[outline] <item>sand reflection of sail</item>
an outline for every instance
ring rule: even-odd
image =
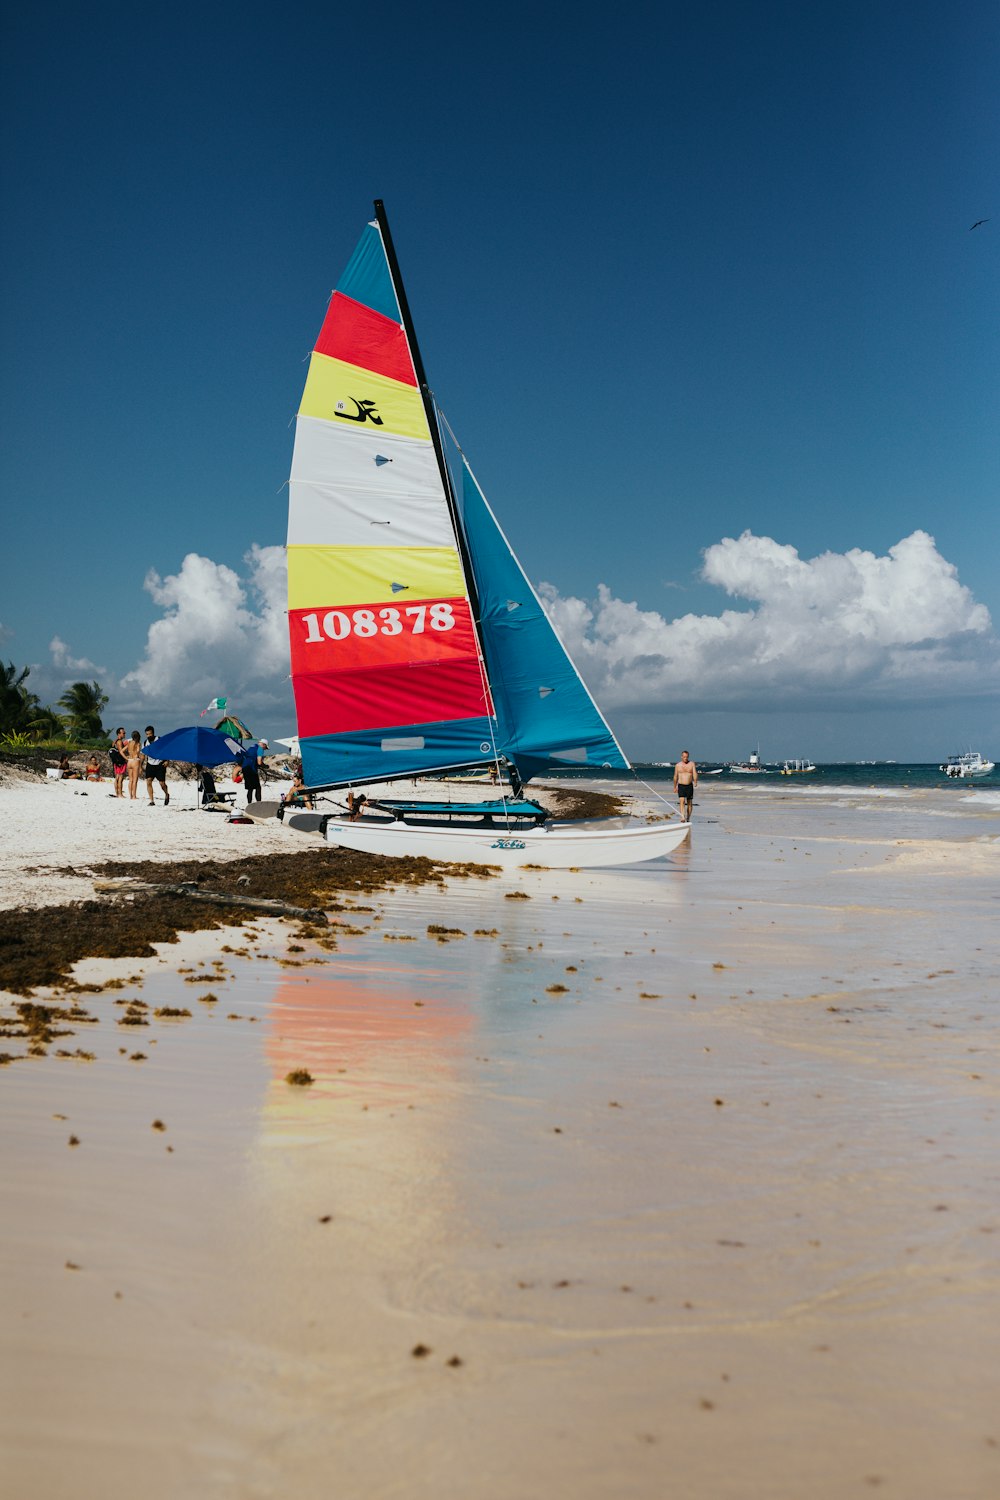
[[[334,973],[285,980],[274,993],[265,1048],[275,1083],[283,1086],[287,1074],[296,1069],[306,1069],[315,1080],[308,1093],[333,1099],[359,1084],[378,1095],[395,1094],[447,1068],[456,1042],[467,1035],[473,1023],[468,1003],[452,991],[453,977],[442,975],[443,984],[435,984],[435,973],[400,965],[371,962],[348,966],[339,960]],[[276,1099],[295,1110],[299,1107],[283,1091]]]

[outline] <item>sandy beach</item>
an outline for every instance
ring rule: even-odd
[[[5,1144],[0,1432],[10,1493],[44,1500],[317,1497],[635,1497],[639,1500],[831,1500],[878,1491],[912,1500],[985,1500],[1000,1490],[1000,1330],[996,891],[1000,852],[1000,796],[701,784],[691,842],[671,859],[618,871],[461,876],[341,893],[326,931],[264,915],[155,946],[151,955],[83,960],[66,983],[37,989],[33,1002],[78,1012],[29,1058],[25,1038],[0,1037],[0,1126]],[[89,787],[21,783],[0,787],[5,846],[0,905],[48,915],[64,901],[122,902],[95,872],[106,861],[337,860],[335,852],[274,822],[246,826],[189,810],[116,805]],[[2,992],[0,1014],[17,1024],[26,997]]]

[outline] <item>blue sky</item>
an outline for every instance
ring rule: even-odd
[[[742,755],[760,740],[766,756],[937,758],[969,742],[1000,748],[998,353],[1000,13],[994,3],[671,4],[484,7],[382,5],[47,6],[8,15],[3,43],[3,555],[0,567],[0,656],[32,667],[31,685],[49,702],[67,681],[97,676],[113,698],[105,722],[188,723],[215,693],[227,694],[260,733],[291,728],[278,599],[292,420],[327,297],[377,196],[385,199],[430,380],[528,574],[547,594],[587,679],[631,755],[667,760],[685,743],[706,759]]]

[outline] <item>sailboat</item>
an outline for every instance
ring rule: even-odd
[[[384,206],[378,201],[334,293],[314,348],[297,419],[289,492],[288,594],[291,665],[304,782],[312,793],[349,788],[355,816],[335,813],[324,819],[327,843],[374,853],[509,865],[565,867],[625,864],[664,855],[690,831],[686,822],[556,822],[521,790],[531,777],[558,768],[632,769],[549,621],[427,385]],[[468,802],[380,799],[368,789],[379,783],[493,767],[500,789],[492,799]],[[356,816],[362,787],[368,800]]]

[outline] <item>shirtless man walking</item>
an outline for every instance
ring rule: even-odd
[[[683,821],[689,822],[691,818],[693,799],[693,793],[698,781],[697,765],[689,758],[689,751],[683,750],[681,759],[674,766],[673,781],[675,793],[678,797],[679,811]]]

